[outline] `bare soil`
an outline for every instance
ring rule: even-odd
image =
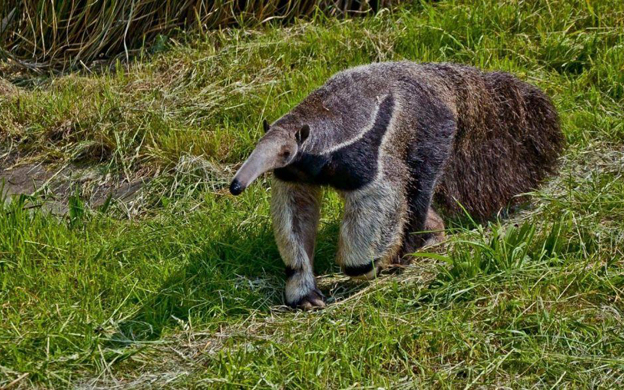
[[[126,179],[113,177],[109,174],[104,174],[102,167],[97,165],[81,166],[74,164],[68,164],[61,166],[50,164],[29,162],[15,153],[0,153],[0,187],[3,193],[9,198],[16,195],[40,195],[45,200],[43,206],[47,210],[54,214],[63,215],[68,212],[68,199],[73,194],[78,194],[83,201],[92,208],[96,208],[104,204],[109,197],[114,200],[129,201],[133,198],[146,182],[143,178]]]

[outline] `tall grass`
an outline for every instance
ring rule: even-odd
[[[163,35],[177,28],[188,28],[206,30],[238,24],[256,24],[274,20],[290,21],[294,18],[308,16],[317,10],[333,15],[373,12],[398,0],[370,0],[366,1],[346,0],[267,0],[257,1],[235,0],[131,0],[72,1],[68,0],[5,0],[0,3],[0,55],[14,60],[33,69],[51,66],[72,66],[91,62],[96,59],[113,57],[121,53],[127,57],[134,50],[146,43],[154,41],[157,47]]]

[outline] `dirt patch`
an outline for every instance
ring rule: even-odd
[[[22,194],[29,195],[40,195],[44,201],[43,207],[54,214],[65,215],[68,211],[68,201],[70,196],[77,194],[89,206],[94,208],[102,206],[109,199],[128,201],[132,200],[140,189],[147,183],[147,179],[141,178],[126,179],[113,177],[105,172],[102,166],[80,166],[73,164],[67,164],[62,166],[40,163],[35,163],[20,159],[18,155],[5,153],[4,157],[0,157],[0,186],[2,186],[3,193],[9,197]]]
[[[18,92],[18,88],[10,82],[4,78],[0,77],[0,97],[4,96],[7,97],[13,96],[17,94]]]

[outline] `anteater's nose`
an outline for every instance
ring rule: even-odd
[[[234,179],[231,184],[229,189],[232,195],[238,195],[243,192],[244,188],[238,180],[239,179]]]

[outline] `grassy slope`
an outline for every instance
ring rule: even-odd
[[[332,387],[432,384],[442,387],[476,384],[569,385],[578,387],[621,384],[624,373],[623,289],[624,203],[624,3],[617,1],[504,2],[477,0],[435,3],[366,19],[340,22],[321,20],[284,29],[230,30],[199,37],[177,38],[168,49],[130,67],[99,74],[16,80],[23,87],[17,95],[0,96],[1,140],[36,159],[61,163],[99,156],[105,172],[165,172],[154,183],[155,199],[142,219],[120,219],[114,209],[61,220],[24,207],[37,201],[24,199],[3,208],[0,218],[0,386],[28,373],[19,383],[57,386],[89,376],[96,383],[109,383],[114,377],[135,385],[159,384],[209,386],[227,384]],[[534,197],[533,207],[510,220],[484,227],[457,226],[445,253],[437,262],[426,261],[402,275],[383,278],[367,286],[327,282],[339,302],[321,313],[284,313],[274,310],[281,301],[283,267],[272,239],[267,211],[269,182],[261,182],[235,200],[220,188],[229,169],[249,152],[260,133],[261,118],[276,119],[335,72],[351,65],[393,59],[458,62],[509,71],[545,89],[558,106],[569,145],[561,176]],[[316,265],[319,274],[332,274],[340,204],[334,195],[327,193]],[[198,154],[208,161],[190,170],[180,170],[181,163]]]

